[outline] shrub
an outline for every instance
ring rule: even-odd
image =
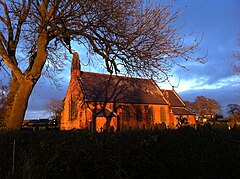
[[[212,127],[214,130],[223,131],[227,131],[228,129],[228,124],[223,122],[218,123],[220,122],[213,124]]]
[[[24,131],[8,133],[0,133],[0,178],[238,178],[240,163],[239,165],[240,156],[238,155],[240,136],[240,131],[236,130],[224,132],[203,129],[197,130],[188,127],[175,130],[151,130],[128,131],[116,133],[95,133],[84,130],[68,131]],[[13,142],[14,138],[16,141],[16,159],[14,176],[11,176],[12,160]]]

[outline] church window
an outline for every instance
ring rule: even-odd
[[[166,112],[164,108],[162,106],[160,109],[160,118],[162,122],[165,122],[166,120]]]
[[[142,120],[142,111],[141,106],[137,106],[136,109],[136,120],[140,120],[138,121]]]
[[[154,111],[152,106],[148,108],[148,118],[146,119],[153,121],[154,119]]]
[[[77,100],[73,98],[72,97],[71,95],[70,109],[70,115],[71,113],[70,118],[70,120],[74,120],[77,119],[77,112],[78,114],[77,105]]]
[[[123,111],[123,120],[128,121],[130,120],[130,113],[128,108],[126,107],[124,107],[122,111]]]

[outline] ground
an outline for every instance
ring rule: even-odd
[[[208,126],[197,130],[188,127],[176,130],[158,130],[148,131],[144,130],[132,131],[127,131],[119,133],[94,133],[87,131],[22,131],[10,133],[0,133],[0,178],[11,178],[12,174],[16,178],[144,178],[228,178],[235,178],[239,175],[240,159],[240,130],[225,131],[210,129]],[[13,164],[13,151],[15,152],[15,158],[14,171],[12,170]],[[13,150],[13,145],[15,139],[15,150]]]

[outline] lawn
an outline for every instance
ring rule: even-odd
[[[150,131],[142,130],[117,133],[93,133],[85,130],[79,131],[22,131],[7,133],[0,133],[0,178],[66,178],[214,178],[237,178],[240,174],[240,130],[222,131],[203,128],[196,130],[187,127],[187,128],[175,130],[156,130]],[[15,153],[15,163],[13,166],[13,150]],[[15,142],[15,151],[13,148]]]

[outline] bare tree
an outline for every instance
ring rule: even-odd
[[[7,102],[5,120],[6,128],[14,130],[20,129],[25,113],[29,98],[35,85],[43,72],[44,66],[48,72],[51,68],[60,73],[65,57],[63,54],[65,48],[72,53],[71,43],[75,41],[85,46],[92,55],[97,54],[105,62],[106,68],[110,73],[117,73],[122,69],[129,74],[152,77],[160,77],[167,74],[175,62],[174,58],[181,58],[185,60],[194,60],[202,62],[203,58],[194,58],[194,54],[202,39],[196,39],[191,43],[187,44],[185,38],[185,34],[180,34],[179,29],[176,25],[175,22],[178,17],[178,12],[173,12],[172,6],[172,2],[154,3],[150,1],[134,0],[84,0],[80,1],[74,0],[68,0],[64,1],[58,0],[4,0],[0,0],[0,51],[1,61],[11,73],[10,91],[7,97]]]
[[[235,62],[232,63],[233,67],[235,72],[240,73],[240,64],[239,66],[240,60],[240,53],[236,51],[232,53],[234,54],[233,55],[235,58]]]
[[[6,96],[8,89],[9,88],[5,85],[0,84],[0,130],[4,125],[3,120],[5,115],[6,109]]]
[[[93,78],[88,77],[87,83],[83,81],[83,85],[85,90],[85,97],[83,105],[85,105],[90,109],[92,113],[92,117],[91,128],[94,131],[96,131],[96,121],[98,116],[102,114],[105,118],[106,116],[106,121],[105,125],[106,129],[109,129],[111,121],[113,116],[117,117],[117,129],[119,132],[120,128],[120,118],[117,114],[117,109],[122,107],[121,102],[125,100],[125,99],[129,97],[128,89],[130,86],[131,82],[126,80],[127,78],[119,76],[111,75],[101,75],[103,76],[98,76],[98,78],[94,78],[96,84],[92,84]],[[107,108],[107,104],[111,104],[111,108],[109,111]]]
[[[188,103],[188,105],[191,111],[192,111],[201,118],[206,117],[209,119],[213,119],[214,116],[222,112],[221,106],[216,100],[209,98],[208,98],[204,96],[197,96],[193,103],[189,105]]]
[[[53,119],[56,123],[56,125],[58,128],[60,124],[61,114],[61,113],[63,109],[63,101],[58,99],[53,98],[48,102],[50,103],[45,104],[45,108],[50,114],[52,118],[52,121]]]
[[[240,106],[237,104],[228,104],[227,107],[228,112],[227,110],[228,114],[233,115],[237,114],[236,113],[240,108]]]
[[[235,72],[240,73],[240,51],[234,51],[233,53],[234,61],[231,63],[233,67]],[[238,44],[240,48],[240,39],[238,39]],[[239,34],[240,36],[240,33]]]
[[[194,102],[186,101],[184,101],[184,105],[185,104],[187,109],[192,112],[195,113],[196,110],[195,109]]]
[[[240,105],[236,104],[228,104],[227,106],[227,110],[229,111],[227,111],[230,116],[229,115],[230,119],[233,119],[235,124],[237,123],[237,120],[240,116]]]

